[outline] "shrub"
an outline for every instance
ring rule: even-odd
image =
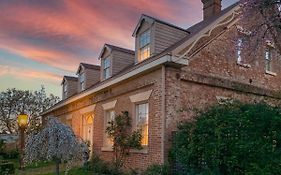
[[[152,165],[148,167],[146,171],[141,174],[145,175],[169,175],[169,165],[165,164],[164,165],[160,165],[154,164],[156,165]]]
[[[97,155],[93,155],[91,160],[88,164],[88,168],[89,170],[95,172],[93,173],[108,175],[106,174],[115,175],[122,175],[123,173],[119,170],[118,170],[113,166],[99,158]]]
[[[15,172],[14,164],[10,162],[6,162],[4,163],[0,163],[0,175],[5,175],[14,174]]]
[[[280,174],[281,170],[281,116],[280,109],[264,104],[243,104],[236,102],[232,104],[217,105],[213,107],[206,112],[199,114],[196,122],[190,123],[185,123],[179,126],[179,130],[175,137],[171,152],[171,156],[179,174],[241,174]]]
[[[142,147],[141,143],[142,137],[141,130],[132,131],[131,118],[129,115],[128,111],[123,111],[121,115],[116,115],[112,121],[108,122],[108,127],[106,128],[106,132],[111,139],[112,137],[113,143],[113,148],[114,158],[113,162],[116,169],[121,169],[126,161],[127,156],[130,154],[130,150],[134,149],[138,149],[138,150],[142,149]]]

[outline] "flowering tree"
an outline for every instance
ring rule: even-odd
[[[76,162],[80,162],[86,160],[89,151],[87,145],[80,139],[76,137],[74,133],[70,127],[62,123],[56,118],[50,117],[46,125],[42,130],[37,133],[29,135],[26,142],[25,151],[25,157],[24,159],[26,163],[36,162],[42,160],[54,161],[56,164],[56,174],[59,174],[59,166],[61,162],[66,162],[71,165]]]
[[[244,50],[249,50],[249,52],[254,53],[252,49],[258,49],[265,44],[271,45],[275,48],[277,52],[281,53],[281,0],[240,0],[240,4],[242,8],[242,17],[240,21],[244,29],[242,30],[248,35],[244,35],[248,38],[248,44],[248,48]]]

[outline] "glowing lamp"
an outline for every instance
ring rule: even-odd
[[[17,120],[19,127],[24,128],[28,125],[28,115],[24,114],[20,114],[20,116],[19,114]]]

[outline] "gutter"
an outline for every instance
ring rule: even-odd
[[[129,78],[131,78],[137,75],[154,68],[161,65],[165,63],[170,63],[180,65],[182,66],[187,65],[187,60],[182,58],[183,59],[179,59],[172,56],[168,54],[165,55],[151,62],[135,69],[129,72],[106,83],[83,92],[66,100],[61,103],[59,103],[56,105],[55,105],[42,113],[41,114],[41,115],[45,115],[53,111],[62,107],[78,100],[82,98],[97,92],[101,90],[111,86],[115,84],[119,83]]]

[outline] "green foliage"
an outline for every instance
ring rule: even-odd
[[[106,128],[106,132],[113,140],[113,144],[114,158],[114,164],[116,168],[116,169],[120,169],[123,165],[127,156],[128,156],[131,149],[142,149],[141,142],[142,137],[141,132],[140,130],[132,131],[131,130],[131,119],[127,111],[126,111],[119,115],[115,116],[114,120],[108,123],[110,125]]]
[[[174,161],[177,170],[179,174],[255,174],[280,174],[281,170],[281,118],[280,109],[263,104],[243,104],[236,102],[232,104],[216,105],[206,112],[200,114],[196,122],[192,123],[185,123],[179,126],[179,130],[176,135],[171,152],[171,157]]]
[[[18,159],[19,157],[19,153],[18,149],[12,149],[14,150],[7,151],[2,154],[3,158],[6,159]]]
[[[0,139],[0,156],[3,152],[4,154],[4,150],[5,146],[4,140]]]
[[[10,162],[3,162],[5,163],[0,163],[0,175],[5,175],[14,174],[15,172],[14,164]]]
[[[10,89],[5,90],[7,91],[0,92],[0,124],[1,132],[11,134],[17,132],[17,124],[16,120],[18,115],[23,112],[29,116],[29,124],[27,130],[29,132],[39,129],[41,124],[41,117],[40,113],[41,113],[52,106],[59,101],[59,97],[57,97],[51,94],[47,95],[44,87],[42,86],[40,90],[36,91],[22,90],[14,89],[16,88]]]
[[[141,174],[146,175],[169,175],[170,173],[169,174],[170,168],[169,170],[169,165],[165,164],[164,165],[160,165],[154,164],[156,165],[152,165],[148,167],[146,171]]]
[[[96,155],[93,155],[93,156],[90,162],[88,162],[88,170],[95,172],[93,173],[102,174],[119,175],[123,174],[119,171],[121,170],[116,170],[115,167],[111,166],[108,162],[106,162],[101,159]]]
[[[6,145],[3,140],[0,140],[0,155],[1,159],[7,160],[8,159],[17,159],[19,157],[19,153],[18,149],[14,149],[10,150],[9,151],[5,150],[5,145]]]

